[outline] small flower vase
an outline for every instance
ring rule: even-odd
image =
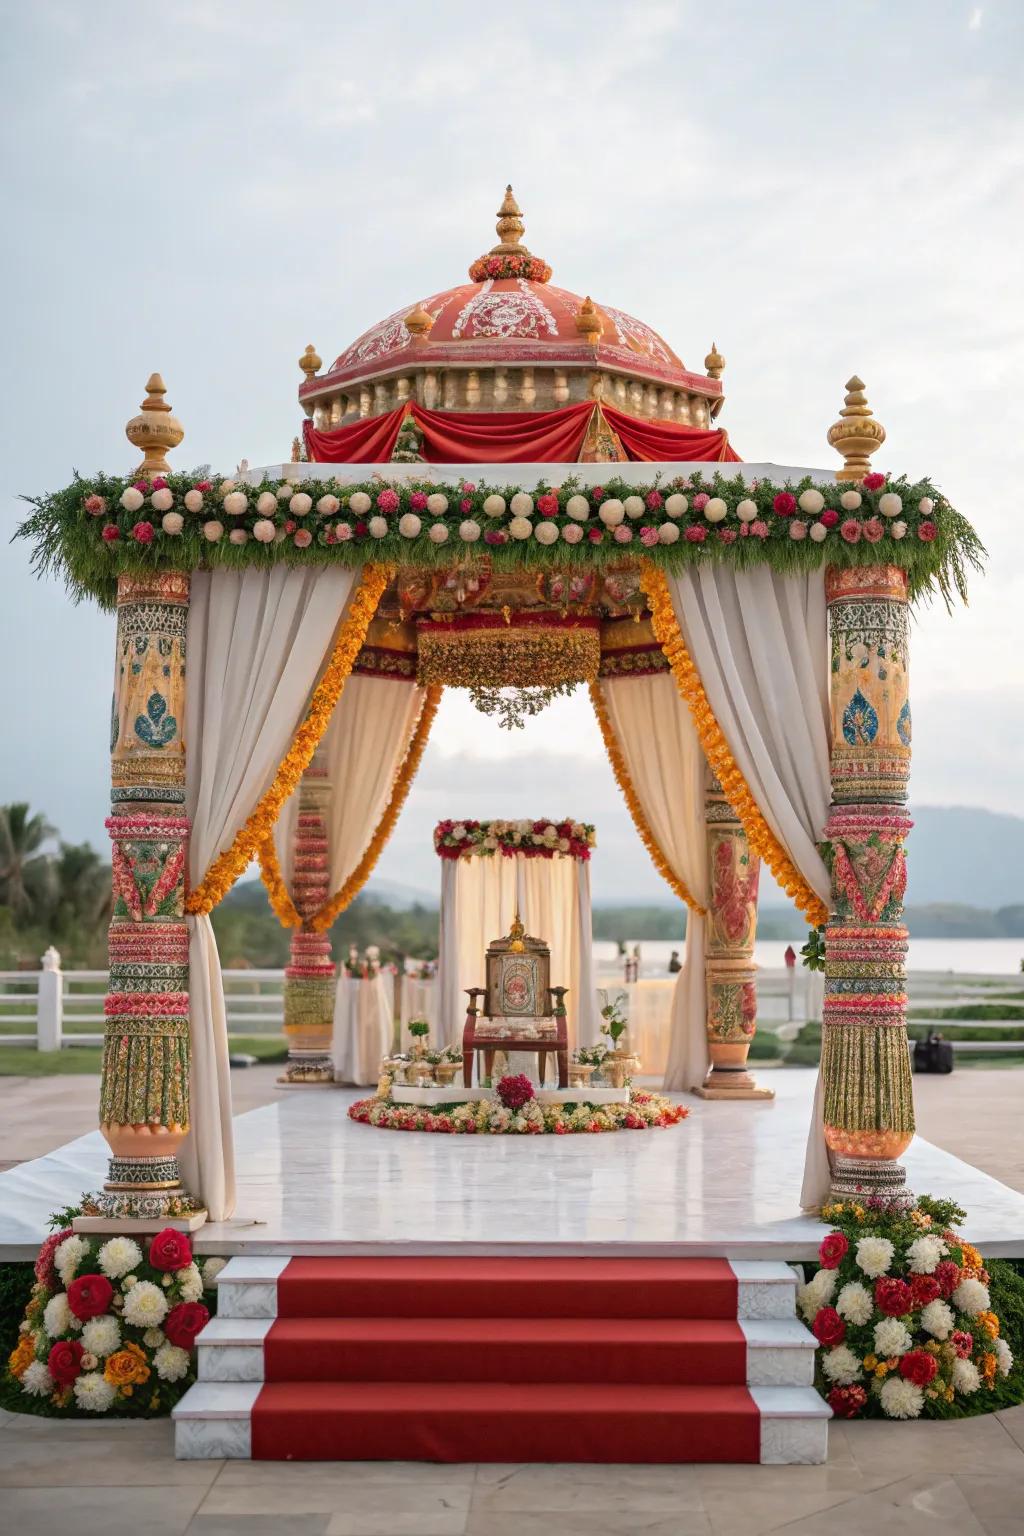
[[[442,1061],[434,1067],[434,1076],[437,1083],[442,1086],[449,1086],[453,1083],[459,1064],[451,1061]]]
[[[569,1083],[571,1087],[587,1088],[595,1071],[595,1065],[588,1063],[571,1063],[569,1067]]]
[[[609,1085],[616,1089],[622,1089],[626,1084],[626,1078],[633,1064],[633,1058],[629,1052],[616,1050],[607,1054],[602,1063],[602,1071]]]

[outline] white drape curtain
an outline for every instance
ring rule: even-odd
[[[717,722],[766,822],[808,885],[827,904],[830,896],[830,878],[817,847],[825,826],[830,800],[827,618],[823,571],[782,574],[763,566],[745,571],[711,563],[695,565],[667,578],[676,617]],[[808,1143],[801,1203],[807,1209],[817,1207],[828,1192],[829,1175],[819,1085]]]
[[[336,1081],[363,1086],[377,1085],[382,1058],[392,1050],[394,1029],[393,1003],[394,999],[393,976],[389,972],[366,978],[341,976],[336,990],[332,1052]]]
[[[550,983],[569,988],[566,1004],[571,1044],[596,1042],[599,1022],[593,963],[589,862],[558,855],[550,859],[518,855],[442,860],[441,926],[438,977],[440,1032],[446,1044],[460,1044],[467,1008],[466,988],[485,985],[485,952],[490,942],[507,934],[517,909],[528,932],[547,943],[551,951]]]
[[[189,874],[191,885],[199,884],[216,856],[226,850],[269,786],[305,712],[309,698],[357,580],[357,572],[330,566],[303,570],[278,566],[269,570],[199,572],[193,575],[187,635],[186,741],[187,745],[187,811],[191,821]],[[209,916],[188,917],[190,941],[191,1128],[181,1159],[186,1183],[201,1191],[213,1219],[225,1219],[234,1209],[235,1191],[226,1010],[216,941]]]
[[[605,680],[599,683],[607,714],[634,789],[655,840],[676,877],[703,908],[709,903],[704,812],[705,758],[689,711],[669,672]],[[674,989],[669,1053],[663,1081],[666,1088],[685,1091],[700,1085],[707,1073],[705,944],[706,918],[690,909],[687,916],[685,958]]]

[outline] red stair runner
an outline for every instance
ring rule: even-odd
[[[481,1258],[395,1258],[293,1259],[278,1280],[278,1314],[264,1345],[265,1382],[252,1411],[252,1454],[255,1459],[588,1462],[759,1461],[760,1415],[746,1386],[746,1344],[737,1320],[737,1284],[724,1260]]]

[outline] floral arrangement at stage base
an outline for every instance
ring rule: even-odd
[[[556,1134],[601,1133],[672,1126],[685,1118],[689,1110],[660,1095],[632,1088],[627,1104],[540,1103],[528,1079],[520,1075],[502,1077],[496,1088],[497,1100],[483,1100],[426,1108],[394,1103],[388,1097],[373,1097],[357,1101],[349,1107],[348,1116],[359,1122],[383,1129],[451,1134]],[[529,1097],[523,1097],[522,1083],[529,1088]]]
[[[819,1246],[820,1268],[798,1293],[798,1308],[819,1341],[815,1382],[837,1417],[937,1418],[984,1411],[984,1397],[993,1396],[992,1407],[1006,1406],[1006,1396],[996,1387],[1021,1373],[1002,1328],[982,1255],[953,1230],[966,1216],[956,1204],[923,1196],[909,1209],[879,1201],[833,1203],[823,1208],[822,1218],[836,1225]]]
[[[150,1417],[167,1414],[195,1379],[195,1339],[215,1309],[214,1282],[226,1259],[209,1258],[199,1267],[186,1235],[168,1227],[151,1238],[78,1234],[63,1224],[44,1243],[35,1264],[35,1281],[17,1342],[6,1364],[7,1385],[16,1389],[8,1405],[27,1411],[63,1417],[98,1415]]]

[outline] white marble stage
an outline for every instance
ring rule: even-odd
[[[355,1123],[345,1113],[357,1090],[314,1089],[282,1095],[276,1102],[235,1118],[238,1205],[231,1221],[207,1224],[196,1234],[195,1247],[204,1254],[343,1254],[384,1247],[393,1252],[490,1253],[510,1245],[532,1254],[581,1252],[799,1260],[813,1257],[823,1228],[797,1210],[814,1075],[809,1069],[772,1071],[773,1102],[721,1103],[684,1096],[691,1114],[678,1126],[662,1130],[562,1137],[460,1137],[383,1131]],[[103,1183],[107,1147],[97,1131],[0,1175],[0,1259],[34,1258],[51,1212]],[[905,1160],[914,1191],[956,1198],[969,1212],[964,1234],[988,1256],[1024,1255],[1024,1196],[919,1138]]]

